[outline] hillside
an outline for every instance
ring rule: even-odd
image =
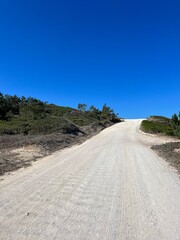
[[[166,117],[160,116],[152,116],[150,117],[146,120],[142,121],[141,126],[141,130],[147,133],[169,136],[171,136],[168,143],[159,145],[155,145],[151,148],[155,151],[163,158],[167,161],[180,172],[180,141],[177,139],[180,139],[180,115],[174,114],[171,119]]]
[[[169,118],[161,116],[151,116],[146,120],[142,121],[141,126],[141,130],[148,133],[159,134],[167,135],[177,137],[175,138],[180,138],[180,111],[179,114],[174,114],[173,113],[172,118]]]
[[[141,124],[141,130],[148,133],[155,134],[161,134],[168,135],[172,136],[173,134],[173,130],[171,124],[171,119],[161,116],[150,116],[147,120],[143,120]]]
[[[101,111],[92,105],[88,110],[85,104],[78,104],[79,109],[75,109],[68,107],[59,106],[42,101],[31,97],[27,98],[0,94],[0,155],[1,153],[0,162],[0,174],[25,166],[30,166],[31,161],[51,153],[53,151],[79,143],[83,141],[107,127],[121,121],[110,107],[109,108],[105,103]],[[17,151],[14,149],[20,149]]]
[[[29,97],[29,98],[6,95],[0,94],[0,134],[12,134],[10,135],[19,134],[29,135],[36,134],[47,134],[61,131],[66,133],[74,133],[79,132],[79,127],[100,123],[103,124],[106,122],[113,123],[118,122],[119,120],[113,110],[108,107],[104,105],[101,111],[92,106],[91,106],[89,110],[79,110],[68,107],[57,106],[53,104],[49,104],[41,101],[37,99]]]

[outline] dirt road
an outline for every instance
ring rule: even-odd
[[[141,120],[133,120],[114,125],[82,144],[56,153],[38,162],[34,163],[32,167],[18,171],[13,175],[5,176],[4,180],[0,182],[0,240],[22,240],[26,239],[33,240],[69,240],[73,239],[84,240],[112,240],[180,240],[180,182],[178,176],[173,168],[169,166],[164,160],[160,158],[150,149],[149,144],[162,142],[167,140],[158,138],[141,133],[138,129]]]

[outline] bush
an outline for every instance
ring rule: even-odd
[[[171,135],[171,136],[173,135],[173,131],[171,126],[169,125],[162,124],[160,123],[154,122],[147,120],[143,120],[141,124],[141,129],[145,132],[150,133],[154,134],[152,133],[158,134],[156,133],[161,133],[167,135]]]
[[[23,97],[20,98],[16,96],[4,95],[0,92],[0,134],[40,134],[40,133],[44,134],[56,132],[63,131],[67,133],[76,132],[79,127],[101,122],[105,120],[110,121],[114,123],[119,121],[111,108],[104,105],[102,111],[99,110],[92,105],[88,111],[86,109],[86,104],[79,104],[78,106],[79,110],[73,109],[69,107],[56,106],[56,105],[47,103],[31,97],[27,98]]]
[[[180,113],[179,111],[179,115],[175,114],[174,113],[171,119],[171,124],[173,131],[174,136],[175,136],[179,138],[180,138]]]

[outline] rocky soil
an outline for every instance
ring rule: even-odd
[[[171,165],[177,169],[180,174],[180,142],[169,142],[164,144],[152,146],[152,149],[155,151],[162,157],[170,163],[170,165]]]

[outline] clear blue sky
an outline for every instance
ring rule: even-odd
[[[122,116],[126,118],[142,118],[155,114],[169,116],[180,110],[180,0],[167,0],[116,0],[95,0],[14,0],[0,0],[0,91],[4,93],[36,97],[49,102],[67,106],[76,107],[79,102],[99,107],[106,103]]]

